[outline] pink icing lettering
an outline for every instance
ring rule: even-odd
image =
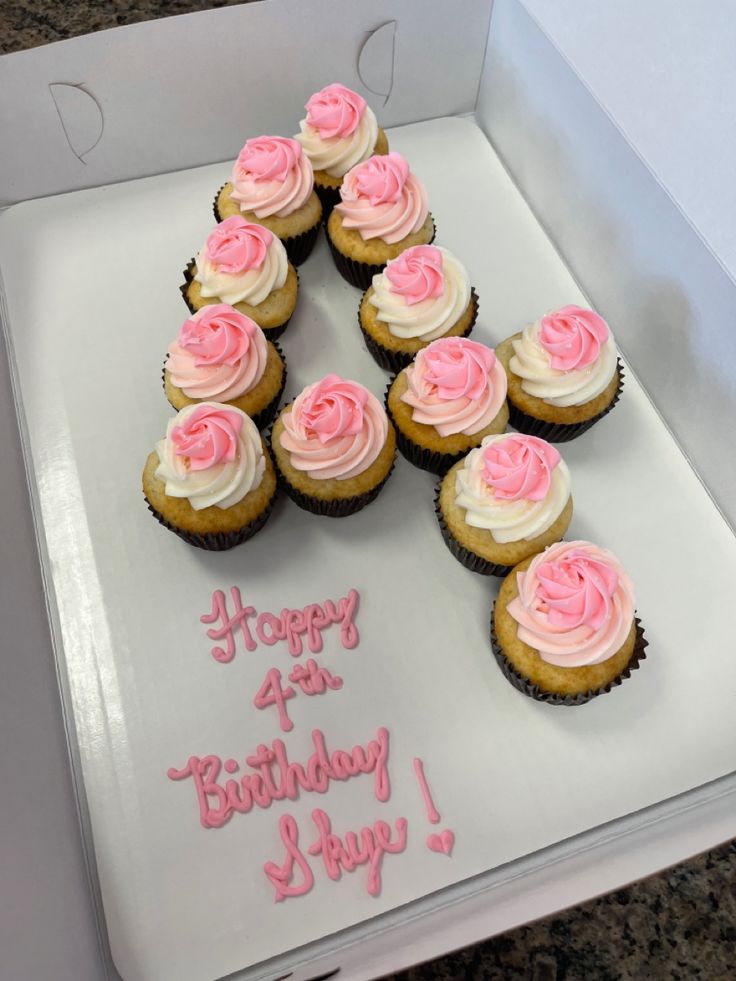
[[[609,329],[605,320],[592,310],[570,305],[541,318],[538,340],[541,345],[549,355],[551,367],[559,371],[581,370],[593,364],[598,360],[601,348],[609,338]]]
[[[236,651],[235,630],[240,628],[245,649],[250,652],[257,648],[259,642],[271,647],[279,641],[286,640],[291,657],[299,657],[303,652],[303,636],[311,653],[319,653],[323,647],[322,631],[332,624],[340,624],[340,641],[343,649],[354,649],[359,641],[359,634],[355,619],[359,603],[359,593],[353,588],[335,604],[332,600],[326,600],[324,604],[312,603],[299,610],[284,608],[278,616],[269,612],[258,614],[253,606],[244,607],[239,589],[234,585],[231,590],[234,613],[228,613],[226,596],[222,590],[213,591],[210,613],[201,615],[200,620],[204,623],[216,623],[219,619],[220,625],[207,630],[207,636],[214,640],[226,640],[226,647],[215,646],[211,648],[212,656],[222,663],[228,663],[234,658]],[[255,631],[257,642],[251,633],[248,620],[256,616]]]
[[[496,498],[515,501],[522,499],[537,501],[544,500],[549,491],[553,470],[559,463],[561,458],[559,452],[547,442],[537,437],[525,435],[507,434],[500,438],[493,440],[483,451],[484,468],[481,475],[485,483],[492,487]]]
[[[326,793],[332,781],[345,781],[361,773],[373,773],[375,798],[383,803],[390,798],[390,783],[388,769],[389,731],[383,727],[377,729],[376,740],[369,740],[366,747],[356,746],[350,751],[336,750],[330,754],[326,746],[324,733],[317,728],[311,733],[314,750],[306,764],[290,761],[283,740],[274,739],[270,748],[260,744],[255,754],[247,757],[245,762],[252,772],[243,774],[238,781],[230,778],[223,786],[217,781],[222,769],[222,762],[218,756],[190,757],[184,769],[169,768],[166,776],[175,781],[191,778],[194,784],[201,825],[206,828],[218,828],[227,823],[233,813],[247,813],[255,806],[266,809],[273,800],[297,799],[300,791]]]
[[[445,289],[442,254],[437,247],[429,245],[420,245],[407,249],[397,258],[389,262],[383,274],[389,279],[391,292],[404,297],[406,304],[410,306],[428,299],[442,296]]]
[[[273,614],[267,612],[259,615],[256,624],[256,635],[262,643],[268,646],[273,646],[277,641],[286,639],[286,629],[282,619],[274,616]],[[265,630],[267,626],[269,633]]]
[[[397,838],[392,840],[390,827],[387,822],[377,821],[372,827],[364,826],[358,834],[351,831],[346,833],[344,843],[339,836],[333,833],[329,816],[320,809],[315,809],[311,815],[320,837],[308,848],[309,855],[321,855],[327,876],[334,881],[339,880],[343,869],[349,873],[360,865],[368,865],[367,890],[370,895],[377,896],[381,888],[381,867],[384,854],[403,852],[406,846],[408,823],[405,818],[398,818],[396,822]]]
[[[240,411],[224,407],[202,404],[184,416],[181,424],[173,427],[170,436],[176,455],[187,458],[189,467],[193,472],[211,468],[222,462],[232,462],[237,456],[238,440],[245,416]]]
[[[328,669],[321,667],[312,659],[308,659],[305,665],[297,664],[288,676],[288,680],[300,686],[302,692],[307,695],[323,694],[327,689],[338,690],[344,685],[341,677],[331,675]]]
[[[235,759],[230,758],[224,761],[224,768],[226,772],[231,774],[235,773],[238,769],[238,765]]]
[[[295,819],[290,815],[282,815],[279,821],[279,831],[282,842],[286,850],[285,862],[280,867],[270,861],[265,863],[264,872],[276,890],[275,902],[279,902],[286,898],[300,896],[309,892],[313,885],[314,879],[307,860],[298,847],[299,831]],[[301,872],[302,878],[300,883],[292,885],[295,864]]]
[[[296,692],[291,686],[284,688],[281,683],[281,673],[277,668],[273,668],[268,671],[265,679],[254,698],[253,702],[256,708],[261,709],[276,705],[279,716],[279,723],[281,730],[287,732],[293,730],[293,723],[289,717],[286,708],[286,701],[295,696]]]
[[[242,216],[234,215],[219,223],[206,240],[205,252],[208,259],[223,273],[233,275],[260,268],[264,263],[267,251],[273,239],[273,234],[264,226],[247,222]]]
[[[322,139],[344,138],[351,135],[358,126],[366,107],[365,100],[358,94],[338,83],[333,83],[311,96],[305,107],[307,111],[307,124],[316,129]]]
[[[428,819],[433,824],[439,823],[441,817],[434,804],[423,769],[423,761],[419,758],[414,758],[413,765],[415,773],[424,801]]]

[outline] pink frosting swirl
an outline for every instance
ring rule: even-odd
[[[557,542],[535,557],[527,570],[517,574],[519,594],[508,606],[508,612],[518,622],[518,638],[536,650],[544,661],[562,667],[578,667],[607,660],[621,648],[631,628],[634,614],[634,593],[631,581],[614,554],[585,541]]]
[[[260,218],[273,215],[284,217],[304,206],[312,192],[314,180],[311,163],[297,140],[273,136],[263,136],[248,140],[241,150],[233,167],[231,198],[239,203],[241,210],[253,212]]]
[[[390,291],[403,297],[407,305],[413,305],[429,298],[441,297],[445,291],[442,252],[433,245],[419,245],[407,249],[398,257],[387,264],[384,274],[391,283]]]
[[[413,364],[406,369],[408,388],[401,396],[401,400],[413,407],[412,419],[417,422],[434,426],[441,437],[459,433],[473,435],[486,427],[500,411],[506,398],[507,382],[505,373],[493,350],[477,342],[456,336],[437,339],[417,353]]]
[[[333,83],[311,96],[306,105],[307,114],[306,122],[317,131],[322,139],[330,139],[336,137],[344,138],[351,135],[356,130],[365,111],[366,103],[362,97],[339,83]]]
[[[216,226],[207,238],[205,248],[205,255],[218,271],[232,275],[259,268],[263,265],[268,248],[274,236],[265,226],[247,222],[244,218],[236,215],[228,218]]]
[[[592,365],[598,360],[601,348],[609,338],[609,329],[605,320],[592,310],[573,305],[569,305],[541,318],[538,341],[549,354],[551,367],[560,371],[580,370]]]
[[[174,451],[176,455],[187,459],[190,471],[199,471],[211,468],[220,463],[228,463],[235,460],[238,450],[238,440],[245,416],[239,411],[211,404],[203,404],[187,415],[183,423],[172,428],[170,438],[174,445]]]
[[[420,230],[428,215],[428,205],[426,191],[422,183],[411,173],[408,163],[402,155],[393,152],[383,156],[376,155],[352,168],[345,176],[341,190],[341,202],[334,208],[342,217],[344,227],[357,230],[364,240],[380,237],[390,245]]]
[[[560,462],[560,454],[552,445],[537,437],[519,434],[491,443],[483,450],[482,480],[493,489],[496,498],[513,501],[522,500],[541,501],[547,496],[551,483],[553,470]]]
[[[340,478],[347,479],[363,472],[376,460],[386,440],[389,425],[384,409],[373,395],[361,385],[353,381],[348,381],[335,374],[330,374],[321,380],[305,388],[283,416],[284,429],[280,437],[281,446],[290,453],[291,464],[298,470],[306,471],[312,479]]]
[[[183,323],[177,338],[169,347],[169,354],[166,364],[173,384],[178,387],[190,398],[205,399],[215,398],[222,402],[236,398],[251,390],[262,378],[268,358],[267,342],[262,331],[253,320],[226,304],[211,304],[205,306]]]

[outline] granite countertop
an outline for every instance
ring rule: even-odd
[[[397,975],[391,981],[418,981],[422,979],[482,979],[548,981],[615,981],[622,979],[724,980],[736,976],[736,842],[731,842],[632,886]],[[12,52],[89,32],[160,17],[231,5],[229,0],[213,3],[179,0],[83,0],[67,5],[57,0],[8,0],[0,6],[0,53]]]

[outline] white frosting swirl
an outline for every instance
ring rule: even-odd
[[[373,154],[378,134],[378,125],[375,115],[370,107],[366,105],[363,115],[354,132],[345,137],[338,136],[326,139],[322,138],[317,130],[308,124],[306,119],[300,121],[300,133],[295,136],[302,146],[311,163],[314,170],[325,171],[333,177],[342,177],[355,165],[367,159]]]
[[[260,485],[265,469],[265,461],[260,434],[252,420],[244,413],[235,407],[215,402],[200,402],[186,407],[168,422],[166,438],[157,442],[155,447],[160,462],[154,474],[165,483],[165,494],[175,498],[186,498],[193,509],[198,511],[211,506],[226,509],[236,504]],[[186,428],[189,417],[202,410],[203,406],[210,406],[216,411],[224,410],[242,415],[242,425],[238,434],[235,455],[231,461],[221,460],[212,466],[202,469],[192,469],[188,457],[176,452],[176,444],[172,438],[172,430],[177,427]]]
[[[603,343],[598,359],[591,365],[581,370],[562,371],[551,367],[549,354],[543,347],[538,339],[542,319],[524,327],[521,337],[511,340],[514,351],[509,363],[512,372],[521,378],[521,387],[525,392],[550,404],[561,407],[577,406],[592,400],[606,389],[614,375],[617,364],[617,351],[612,335]]]
[[[564,509],[570,496],[570,476],[568,468],[561,458],[551,472],[550,488],[544,498],[538,501],[522,498],[516,500],[498,497],[482,476],[485,465],[483,454],[487,446],[517,437],[514,433],[485,436],[480,446],[470,451],[464,460],[463,467],[456,472],[455,483],[456,504],[466,510],[464,521],[470,526],[488,530],[496,543],[501,544],[523,540],[530,540],[544,533],[557,519]]]
[[[442,273],[444,288],[440,296],[427,298],[412,304],[407,303],[405,297],[392,291],[392,282],[384,272],[374,275],[372,283],[374,292],[369,301],[376,308],[379,320],[386,324],[391,334],[402,339],[419,338],[424,341],[431,341],[444,335],[460,318],[470,302],[471,286],[467,270],[452,253],[442,247],[435,247],[442,255]]]
[[[248,269],[239,273],[226,273],[208,258],[206,247],[201,250],[196,259],[197,271],[193,279],[201,284],[201,295],[205,298],[219,298],[225,303],[233,305],[243,301],[255,307],[274,291],[282,287],[286,281],[288,270],[288,260],[285,248],[277,237],[273,236],[266,252],[265,258],[260,267]]]

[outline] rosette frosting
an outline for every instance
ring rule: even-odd
[[[290,462],[297,470],[306,471],[312,479],[350,478],[364,472],[376,460],[384,445],[388,434],[388,423],[385,411],[375,396],[357,382],[345,380],[335,374],[330,374],[321,380],[305,388],[283,416],[284,429],[280,437],[281,446],[290,453]]]
[[[570,496],[570,479],[569,470],[556,449],[544,440],[528,435],[506,433],[484,437],[480,446],[470,452],[457,472],[455,482],[456,503],[466,510],[465,521],[470,526],[488,530],[496,543],[503,544],[514,541],[530,540],[544,533],[557,519],[564,509]]]
[[[346,174],[341,189],[341,201],[334,209],[341,215],[344,227],[358,231],[363,240],[380,238],[391,245],[421,229],[428,215],[428,205],[426,191],[423,185],[410,170],[408,162],[401,154],[393,152],[386,155],[377,155],[354,167]]]
[[[400,399],[413,408],[412,417],[415,422],[433,426],[442,437],[460,433],[472,435],[485,428],[500,411],[506,399],[507,382],[505,373],[493,350],[480,343],[459,337],[446,337],[434,341],[418,352],[412,365],[405,369],[408,387]]]
[[[202,402],[185,407],[168,424],[166,437],[155,445],[160,462],[155,472],[165,485],[165,493],[171,497],[187,499],[194,511],[214,506],[225,509],[236,504],[260,485],[265,469],[265,462],[260,434],[251,419],[239,409],[216,402]]]
[[[506,608],[518,624],[518,638],[538,651],[541,658],[548,663],[563,667],[577,667],[604,662],[621,648],[631,629],[634,615],[634,593],[632,583],[615,555],[586,541],[558,542],[535,557],[526,571],[517,573],[519,594]]]
[[[564,407],[583,404],[601,394],[608,386],[616,371],[617,355],[615,344],[606,322],[594,311],[571,305],[545,316],[524,328],[521,338],[512,340],[514,354],[510,360],[510,369],[522,379],[521,386],[524,391],[553,405]]]
[[[460,318],[470,302],[471,288],[468,272],[448,250],[431,245],[419,245],[407,249],[388,264],[383,272],[373,277],[373,293],[369,301],[377,310],[378,318],[386,324],[390,333],[399,338],[418,338],[424,341],[431,341],[444,335]]]
[[[258,218],[272,216],[285,217],[306,204],[312,192],[314,180],[312,166],[300,144],[294,139],[271,136],[263,136],[248,140],[241,150],[233,167],[231,198],[239,203],[241,211],[253,212]]]
[[[375,115],[360,95],[338,83],[334,83],[313,95],[306,104],[307,117],[299,123],[301,131],[296,137],[310,160],[314,169],[325,171],[333,177],[341,177],[351,168],[372,155],[378,137],[378,127]]]
[[[216,399],[223,402],[237,398],[249,391],[260,381],[264,373],[268,356],[267,341],[261,329],[253,320],[226,304],[211,304],[203,307],[183,323],[176,340],[170,344],[166,366],[173,384],[182,390],[191,399]]]
[[[244,302],[254,306],[259,304],[273,291],[284,286],[288,271],[288,261],[283,244],[264,226],[248,222],[240,216],[235,215],[222,222],[210,233],[203,248],[196,257],[197,270],[194,279],[201,284],[201,295],[205,298],[216,297],[228,304]]]

